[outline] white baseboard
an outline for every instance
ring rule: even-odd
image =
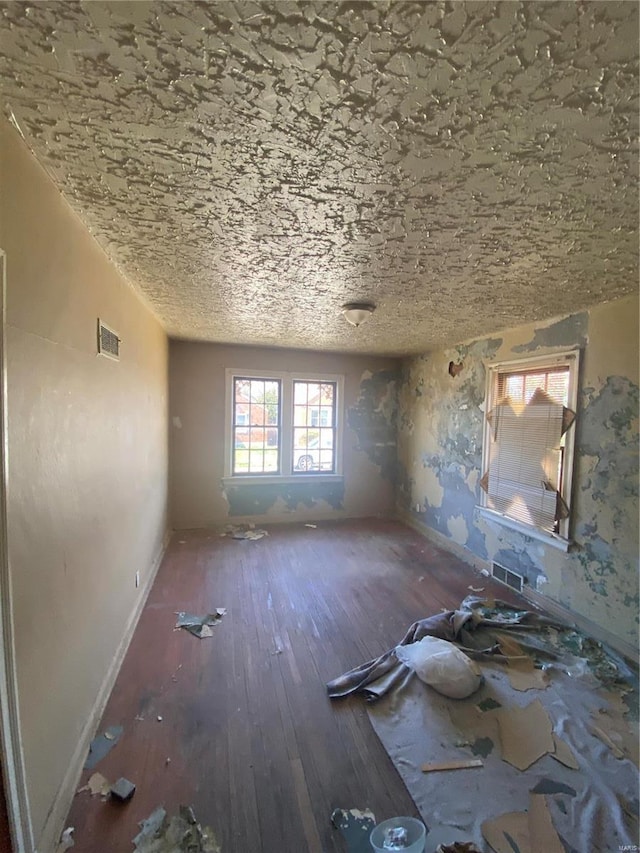
[[[64,823],[76,792],[89,748],[102,716],[141,614],[163,558],[171,536],[171,530],[166,530],[162,544],[153,562],[145,584],[130,616],[118,647],[104,678],[92,709],[88,717],[58,792],[47,817],[40,840],[34,853],[54,853],[64,827]]]
[[[590,637],[609,646],[638,667],[638,648],[626,642],[587,618],[565,607],[554,600],[534,590],[525,584],[521,594],[536,607],[550,615],[577,628]],[[399,508],[398,519],[440,547],[450,552],[479,571],[486,570],[491,572],[491,562],[476,556],[466,548],[420,522],[412,513]]]

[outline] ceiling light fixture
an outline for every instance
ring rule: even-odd
[[[365,302],[354,302],[343,305],[341,310],[346,320],[352,325],[356,327],[360,326],[367,317],[374,312],[376,307],[374,304]]]

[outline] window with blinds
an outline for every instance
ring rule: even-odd
[[[575,388],[577,357],[573,353],[558,357],[548,364],[496,366],[490,372],[484,464],[484,473],[481,482],[485,495],[485,506],[505,517],[548,534],[567,536],[569,511],[570,479],[567,469],[573,455],[573,424],[575,417]]]

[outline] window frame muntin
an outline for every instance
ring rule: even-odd
[[[536,368],[550,370],[559,367],[569,366],[569,375],[567,407],[577,413],[579,389],[581,349],[573,348],[543,355],[512,360],[485,363],[487,374],[483,423],[482,462],[481,476],[486,471],[489,463],[491,440],[491,429],[486,416],[497,403],[498,382],[500,374],[533,372]],[[575,454],[575,435],[576,425],[575,420],[567,433],[563,463],[562,487],[561,496],[569,507],[569,518],[559,520],[559,533],[550,533],[532,525],[528,525],[518,520],[499,512],[488,505],[488,496],[485,491],[481,490],[479,509],[481,515],[520,532],[564,550],[568,550],[571,543],[571,536],[574,517],[572,502]]]
[[[343,475],[344,394],[345,378],[344,374],[263,370],[236,368],[225,368],[224,447],[224,465],[223,482],[231,484],[245,484],[295,482],[306,481],[342,481]],[[232,424],[233,420],[233,381],[235,377],[250,379],[277,379],[281,380],[280,445],[280,473],[276,474],[272,472],[261,474],[252,473],[242,474],[233,474]],[[293,384],[294,380],[306,382],[331,382],[336,384],[336,398],[335,405],[336,428],[335,473],[311,472],[293,472],[293,423],[294,415]],[[289,454],[282,453],[285,447],[289,448]]]

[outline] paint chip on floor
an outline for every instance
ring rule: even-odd
[[[92,741],[89,749],[89,753],[85,762],[84,769],[93,769],[111,750],[118,742],[123,732],[123,726],[111,726],[98,736]]]
[[[175,625],[175,629],[183,628],[200,639],[213,636],[211,628],[218,625],[227,612],[226,608],[217,608],[215,612],[207,614],[203,616],[199,616],[182,611],[176,612],[177,620]]]
[[[141,830],[132,841],[137,853],[221,853],[221,849],[211,828],[202,826],[196,819],[192,807],[180,806],[178,815],[169,818],[164,808],[159,807],[146,819],[139,823]]]
[[[503,760],[511,764],[519,770],[525,770],[545,754],[554,752],[555,748],[552,732],[552,723],[540,700],[536,699],[524,708],[516,707],[502,709],[496,716],[498,721]]]

